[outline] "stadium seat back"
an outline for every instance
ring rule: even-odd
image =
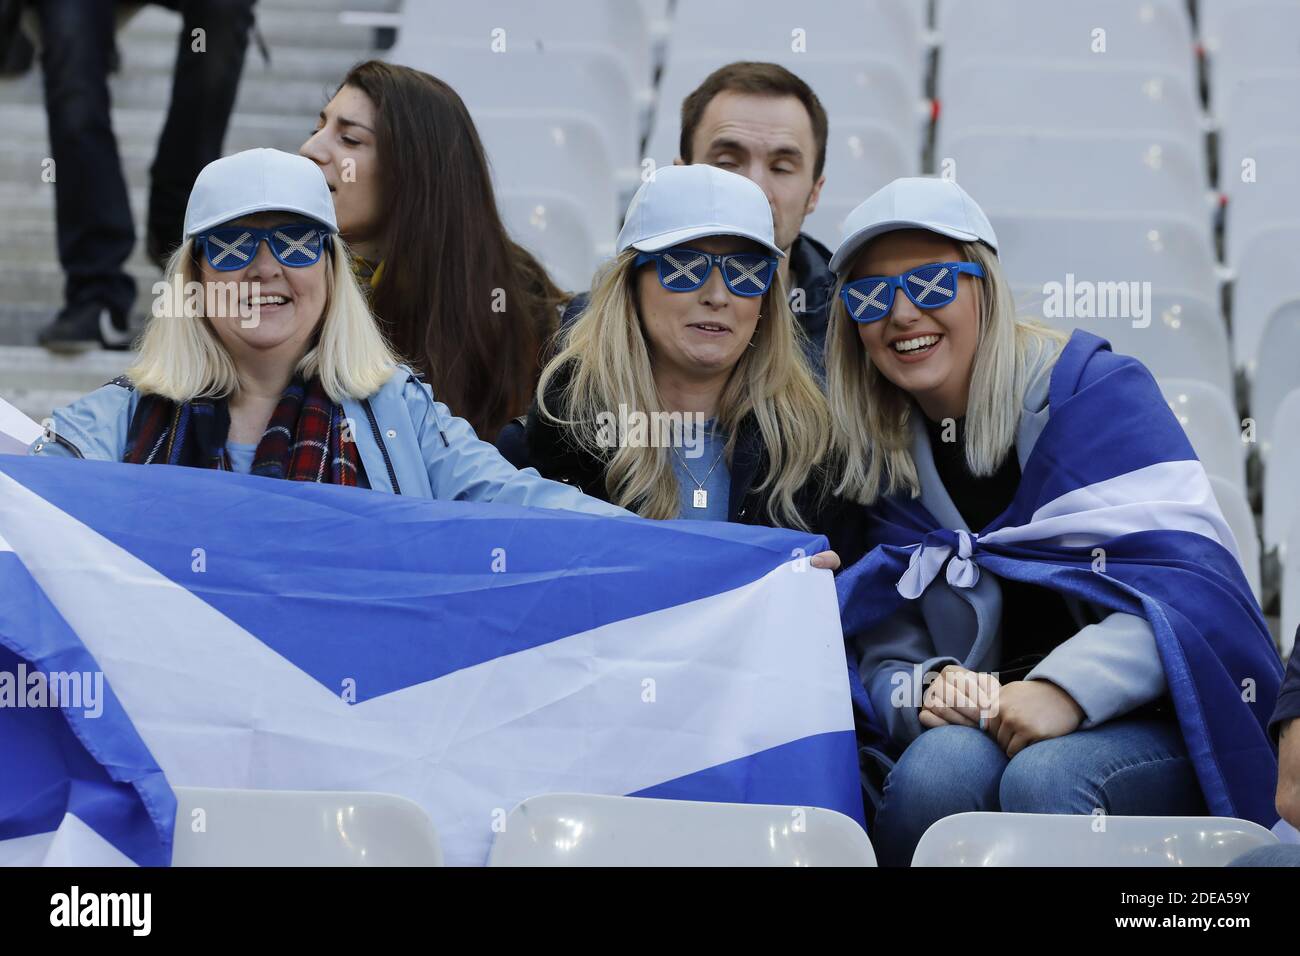
[[[919,165],[922,133],[928,121],[921,107],[920,89],[890,61],[876,56],[873,52],[822,56],[786,54],[771,59],[791,70],[814,90],[828,115],[831,135],[847,124],[872,121],[903,150],[911,165]],[[682,101],[719,67],[739,57],[719,52],[685,51],[670,49],[659,88],[647,152],[659,165],[671,161],[678,155]]]
[[[1158,383],[1170,408],[1174,413],[1209,475],[1221,478],[1244,492],[1246,488],[1245,473],[1245,449],[1237,416],[1227,394],[1202,381],[1182,379],[1162,379]]]
[[[1079,282],[1104,283],[1150,282],[1153,293],[1197,298],[1209,302],[1218,301],[1218,279],[1215,260],[1201,224],[1186,219],[1149,215],[1057,215],[986,208],[1000,243],[999,254],[1012,285],[1043,287],[1046,282],[1061,283],[1063,294],[1071,281],[1077,291]]]
[[[1212,101],[1217,102],[1218,91],[1261,71],[1295,67],[1300,49],[1300,6],[1281,0],[1235,0],[1230,4],[1208,0],[1202,0],[1202,39],[1207,59]]]
[[[836,55],[858,56],[869,50],[871,54],[887,58],[902,76],[908,77],[918,93],[921,87],[926,45],[913,0],[854,0],[850,3],[804,3],[795,12],[782,0],[677,0],[673,16],[669,50],[685,54],[705,53],[713,55],[716,66],[735,60],[787,62],[792,55],[797,58]]]
[[[1176,138],[1195,152],[1203,149],[1203,123],[1198,99],[1182,75],[1157,68],[1118,66],[1102,72],[1091,66],[973,63],[950,70],[939,67],[938,90],[941,106],[936,131],[936,165],[952,153],[950,143],[975,130],[1064,131],[1088,130],[1095,134],[1135,133]]]
[[[1262,600],[1262,582],[1259,534],[1249,503],[1242,488],[1223,478],[1211,473],[1210,481],[1216,500],[1236,540],[1238,554],[1246,577],[1257,602]]]
[[[1160,67],[1180,76],[1191,89],[1196,68],[1191,24],[1185,4],[1172,0],[1091,0],[1087,3],[1044,3],[1040,0],[986,0],[977,4],[958,0],[940,0],[936,9],[936,22],[940,35],[943,69],[950,69],[973,62],[1016,62],[1071,63],[1101,70],[1124,66]]]
[[[1232,334],[1235,364],[1253,378],[1258,363],[1262,337],[1269,318],[1287,302],[1300,299],[1300,271],[1295,268],[1296,249],[1300,249],[1300,223],[1263,228],[1254,234],[1236,264],[1232,295]]]
[[[1219,180],[1222,188],[1232,188],[1234,181],[1241,181],[1245,161],[1250,159],[1249,148],[1262,139],[1280,136],[1300,136],[1300,112],[1294,109],[1297,92],[1300,88],[1300,67],[1293,65],[1290,69],[1263,71],[1246,75],[1218,88],[1214,111],[1218,127]]]
[[[1070,132],[971,131],[950,140],[944,159],[953,161],[945,173],[957,179],[986,208],[1023,208],[1067,214],[1101,212],[1191,217],[1201,222],[1208,242],[1213,210],[1203,168],[1205,163],[1181,138],[1137,133],[1098,134]]]
[[[1235,266],[1241,261],[1243,253],[1257,235],[1273,227],[1300,227],[1300,164],[1296,161],[1300,153],[1300,136],[1272,136],[1245,146],[1247,157],[1253,164],[1250,180],[1244,181],[1241,176],[1229,176],[1225,183],[1227,198],[1224,243],[1227,262]]]
[[[1066,332],[1076,328],[1084,329],[1108,340],[1116,353],[1134,356],[1143,362],[1157,379],[1192,379],[1211,385],[1227,397],[1234,393],[1227,332],[1215,306],[1199,298],[1152,292],[1149,303],[1144,303],[1145,317],[1128,317],[1058,314],[1061,310],[1048,310],[1048,297],[1041,286],[1021,286],[1013,289],[1020,315],[1049,324]]]
[[[1288,557],[1300,554],[1300,523],[1293,520],[1287,538],[1287,544],[1282,557],[1281,613],[1280,630],[1280,650],[1283,657],[1288,659],[1294,650],[1295,635],[1300,624],[1300,561]]]
[[[614,174],[601,134],[592,122],[578,117],[570,118],[536,116],[520,111],[486,110],[476,114],[474,118],[493,172],[496,190],[534,190],[560,193],[581,208],[585,215],[589,231],[598,246],[604,242],[611,250],[621,219]]]
[[[1293,433],[1288,435],[1275,430],[1274,425],[1279,407],[1286,396],[1300,384],[1297,368],[1300,364],[1300,298],[1285,303],[1275,309],[1267,321],[1260,341],[1257,364],[1251,387],[1251,410],[1257,424],[1257,433],[1261,454],[1266,462],[1270,460],[1275,442],[1295,441],[1300,435]]]
[[[1296,517],[1300,502],[1296,493],[1297,477],[1300,473],[1300,385],[1290,390],[1279,403],[1272,420],[1277,434],[1264,470],[1263,523],[1265,549],[1281,549],[1283,561],[1287,556],[1289,535],[1297,524]]]
[[[1134,867],[1223,866],[1250,849],[1277,844],[1277,838],[1267,829],[1250,821],[1221,817],[1179,817],[1040,814],[996,812],[967,812],[941,818],[924,833],[913,857],[912,866],[1121,866]]]
[[[490,866],[876,866],[875,856],[867,835],[857,823],[840,813],[820,808],[746,804],[730,804],[585,794],[549,794],[526,799],[509,814],[503,831],[496,835],[489,858]]]
[[[391,794],[362,792],[253,790],[176,787],[177,806],[173,866],[206,866],[442,866],[442,855],[438,835],[424,810],[411,800]]]
[[[588,214],[569,196],[552,191],[504,189],[497,193],[498,206],[507,229],[513,239],[533,254],[547,269],[555,283],[562,289],[573,292],[588,291],[600,259],[597,250],[597,244],[588,227]]]

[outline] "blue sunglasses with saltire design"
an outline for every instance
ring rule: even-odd
[[[948,262],[922,265],[895,276],[871,276],[845,283],[841,289],[840,296],[851,318],[864,325],[885,318],[891,311],[896,290],[901,290],[913,304],[922,309],[935,309],[954,302],[958,292],[958,276],[964,274],[982,278],[985,274],[982,266],[971,262]]]
[[[714,266],[720,269],[726,287],[737,296],[750,297],[763,295],[770,287],[777,268],[777,257],[755,253],[712,254],[684,247],[676,247],[663,251],[638,253],[633,266],[638,267],[652,262],[656,264],[661,285],[670,291],[679,292],[693,291],[703,286]]]
[[[256,256],[259,244],[265,241],[277,261],[286,266],[297,268],[313,265],[320,259],[326,239],[326,233],[316,224],[295,222],[264,229],[241,226],[220,227],[209,230],[195,239],[203,248],[209,265],[216,271],[235,271],[249,265]]]

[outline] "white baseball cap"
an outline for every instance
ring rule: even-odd
[[[830,261],[830,269],[838,274],[849,269],[859,250],[873,238],[887,232],[905,229],[923,229],[966,242],[980,241],[997,253],[997,239],[989,220],[977,203],[953,180],[929,177],[906,177],[896,179],[876,192],[855,208],[846,219],[842,239]]]
[[[693,239],[722,235],[743,237],[757,242],[778,257],[785,255],[775,243],[772,213],[767,197],[758,185],[743,176],[705,164],[660,167],[639,187],[630,204],[616,243],[616,252],[620,253],[629,248],[647,252],[661,251]]]
[[[334,233],[338,232],[333,201],[323,173],[313,161],[302,156],[268,148],[255,148],[218,159],[205,166],[196,179],[187,204],[184,227],[184,238],[190,238],[228,221],[263,211],[282,211],[296,213],[310,218]]]

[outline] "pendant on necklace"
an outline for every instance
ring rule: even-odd
[[[693,507],[697,509],[706,509],[708,505],[708,497],[707,490],[703,489],[696,489],[693,493]]]

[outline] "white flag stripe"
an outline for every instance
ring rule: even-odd
[[[1001,529],[979,537],[983,543],[1013,543],[1052,541],[1068,546],[1085,546],[1125,534],[1154,530],[1177,530],[1200,534],[1223,545],[1240,560],[1237,543],[1217,503],[1203,465],[1197,460],[1161,462],[1068,492],[1038,508],[1027,525]]]
[[[0,867],[63,866],[94,866],[111,867],[134,866],[133,861],[81,820],[75,814],[67,813],[57,829],[53,831],[0,841]]]
[[[836,598],[831,573],[785,565],[743,588],[605,626],[488,662],[352,706],[200,599],[6,476],[0,474],[0,527],[30,571],[104,668],[107,678],[171,783],[180,786],[373,790],[402,794],[425,806],[446,842],[448,863],[482,863],[490,840],[493,810],[507,811],[525,797],[558,789],[625,794],[815,734],[852,729]],[[430,635],[430,640],[473,639],[473,634]]]

